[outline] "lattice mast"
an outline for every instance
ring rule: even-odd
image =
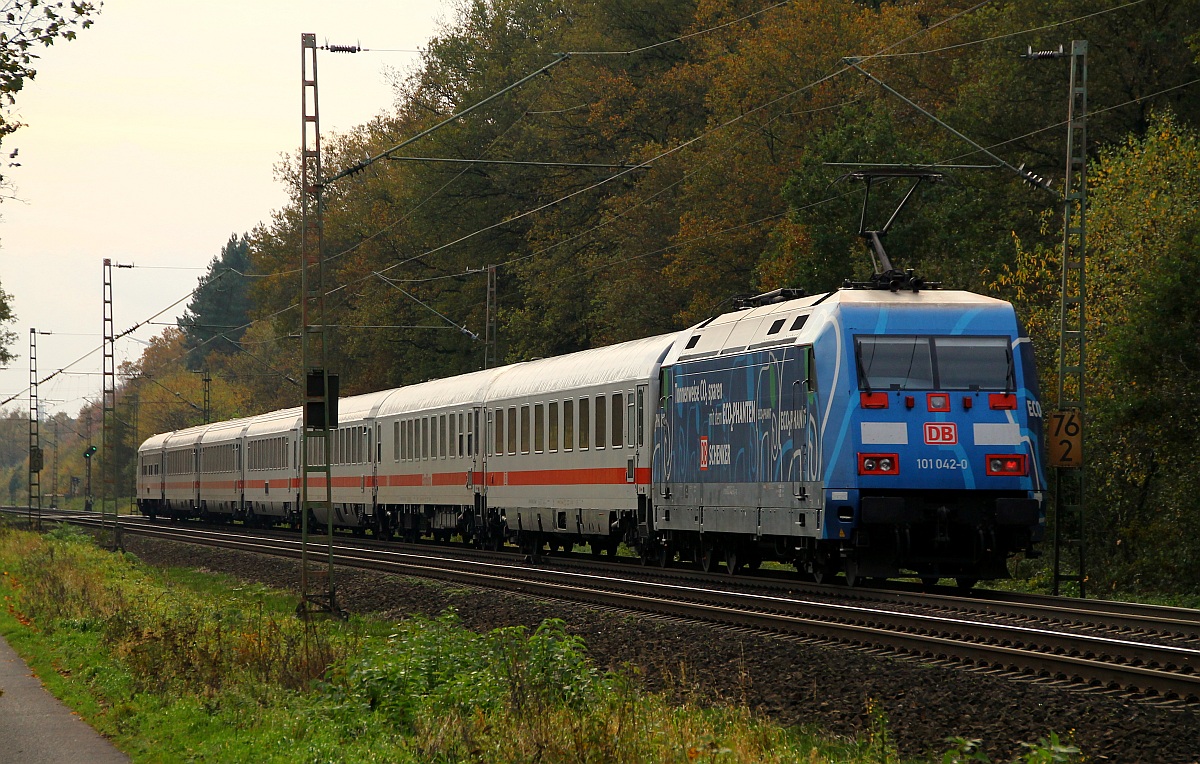
[[[115,371],[115,335],[113,317],[112,263],[107,257],[103,261],[103,345],[102,394],[102,437],[100,457],[101,461],[101,528],[112,522],[111,544],[114,549],[120,548],[119,526],[117,520],[117,483],[116,434],[115,429],[116,421],[115,400],[116,394]]]
[[[43,453],[40,443],[40,413],[38,391],[36,329],[30,328],[30,349],[29,353],[30,369],[29,429],[28,519],[31,527],[40,530],[41,522],[41,508],[42,500],[40,482],[40,472],[43,466]]]
[[[1063,203],[1064,227],[1062,253],[1058,401],[1059,412],[1076,413],[1077,417],[1058,421],[1075,422],[1079,430],[1075,442],[1079,448],[1071,466],[1056,466],[1053,592],[1058,595],[1061,582],[1077,582],[1080,597],[1085,596],[1086,564],[1084,533],[1086,475],[1082,437],[1086,408],[1085,382],[1086,362],[1086,186],[1087,50],[1087,41],[1072,41],[1067,131],[1067,156]]]
[[[327,365],[326,322],[323,244],[323,184],[320,145],[317,68],[317,47],[315,34],[305,32],[301,37],[302,71],[301,219],[301,351],[306,383],[300,453],[300,517],[302,535],[301,576],[302,600],[297,610],[305,616],[315,612],[338,613],[333,572],[333,517],[331,495],[330,444],[329,427],[336,427],[336,390],[332,390]],[[323,559],[310,549],[310,524],[322,515],[326,522],[326,549]]]

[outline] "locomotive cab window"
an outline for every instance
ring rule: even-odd
[[[1012,390],[1015,381],[1009,338],[1004,336],[926,336],[904,335],[864,335],[856,337],[859,387],[865,390],[920,390],[929,389],[952,390]]]

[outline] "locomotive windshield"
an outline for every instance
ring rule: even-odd
[[[893,389],[906,390],[1014,390],[1014,372],[1009,338],[1002,336],[926,336],[904,335],[861,335],[856,338],[856,354],[858,362],[859,388],[867,390]]]

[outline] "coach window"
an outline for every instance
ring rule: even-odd
[[[563,400],[563,451],[569,451],[573,450],[575,441],[575,425],[574,400]]]
[[[607,422],[606,401],[605,395],[601,394],[596,396],[595,401],[595,429],[594,448],[599,449],[605,448],[606,443],[606,426]]]
[[[494,444],[493,455],[503,455],[504,451],[504,416],[503,409],[495,409],[493,413]]]
[[[582,396],[579,400],[579,406],[578,441],[580,450],[587,450],[590,445],[590,411],[589,407],[590,399]]]
[[[507,424],[508,438],[508,454],[515,454],[517,445],[517,410],[515,406],[508,409],[508,420]]]
[[[623,400],[623,394],[618,392],[611,395],[612,443],[613,447],[621,447],[623,443],[624,420],[625,416]]]
[[[467,414],[467,455],[472,457],[475,453],[475,445],[477,441],[475,437],[475,433],[478,428],[479,412],[477,409]]]
[[[526,454],[530,452],[531,431],[530,410],[530,405],[522,405],[520,408],[520,414],[521,428],[520,439],[521,453]]]
[[[447,428],[446,415],[439,415],[439,426],[438,430],[439,446],[439,458],[447,458]]]
[[[558,402],[550,402],[548,405],[548,451],[557,453],[559,441],[559,415]]]
[[[545,405],[541,403],[537,403],[534,407],[534,451],[541,454],[545,449]]]
[[[419,430],[417,437],[419,444],[416,454],[416,458],[422,460],[426,459],[428,455],[428,443],[429,439],[428,424],[428,417],[422,417],[417,420],[417,427]]]
[[[457,458],[463,455],[463,437],[462,428],[463,424],[462,413],[452,413],[450,417],[452,434],[451,439],[450,455]]]

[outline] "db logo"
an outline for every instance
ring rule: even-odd
[[[928,422],[924,424],[924,440],[926,444],[933,445],[956,445],[958,441],[957,438],[957,428],[955,423]]]
[[[708,469],[709,455],[709,446],[708,439],[705,435],[700,438],[700,470],[705,471]]]

